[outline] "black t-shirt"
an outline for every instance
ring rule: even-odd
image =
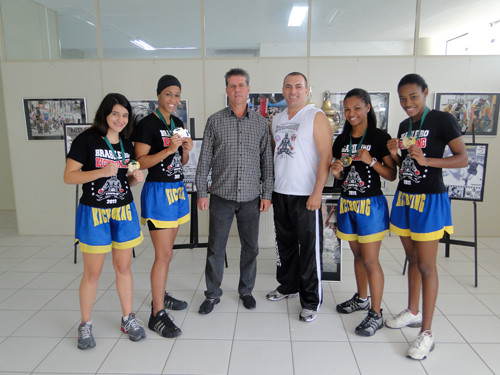
[[[409,118],[401,122],[398,130],[399,146],[401,153],[402,164],[399,170],[399,179],[398,190],[403,192],[412,194],[427,193],[442,193],[447,191],[442,178],[442,169],[422,166],[409,156],[408,152],[402,144],[401,138],[405,136],[409,129]],[[420,126],[420,121],[412,124],[412,136],[416,138],[418,135],[417,146],[421,148],[425,156],[431,158],[442,158],[445,146],[454,139],[461,136],[460,130],[457,122],[454,116],[446,112],[431,110],[427,115],[422,126],[420,134],[417,134]]]
[[[382,194],[379,174],[371,167],[356,157],[355,156],[361,137],[357,138],[352,138],[352,148],[351,153],[353,158],[352,162],[348,167],[344,167],[344,176],[342,182],[341,195],[346,197],[355,198],[363,198],[380,195]],[[377,128],[371,134],[367,134],[361,147],[367,149],[372,157],[375,157],[380,163],[385,156],[390,155],[387,147],[387,141],[392,137],[386,132]],[[344,155],[349,155],[349,134],[338,136],[333,145],[332,152],[334,158],[339,159]]]
[[[148,155],[156,154],[170,145],[170,134],[165,125],[153,112],[140,121],[135,127],[131,139],[135,142],[140,142],[151,146]],[[182,153],[182,146],[177,151],[148,169],[148,174],[146,180],[150,182],[177,182],[183,180]],[[175,116],[171,115],[170,119],[174,122],[175,127],[179,127],[183,128],[183,122]]]
[[[75,138],[71,145],[71,147],[67,157],[72,159],[82,164],[81,171],[89,171],[103,168],[111,162],[113,162],[120,166],[116,176],[105,177],[83,184],[83,193],[79,203],[92,207],[105,208],[119,207],[126,205],[133,201],[132,192],[128,184],[127,173],[128,169],[126,164],[132,159],[134,159],[134,149],[131,141],[127,139],[122,138],[125,154],[125,164],[123,164],[120,143],[112,145],[118,157],[118,161],[104,139],[93,129],[87,129]]]

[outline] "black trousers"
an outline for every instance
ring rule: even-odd
[[[285,195],[273,192],[273,207],[276,236],[277,256],[277,270],[278,292],[285,294],[300,293],[300,304],[304,308],[318,311],[322,301],[322,288],[321,281],[322,261],[323,229],[320,209],[312,211],[306,209],[307,196],[301,196]]]

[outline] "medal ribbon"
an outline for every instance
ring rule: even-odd
[[[420,121],[419,132],[418,130],[418,135],[416,138],[417,141],[420,137],[420,131],[422,127],[422,125],[429,111],[429,107],[425,107],[425,109]],[[407,137],[411,137],[412,129],[412,120],[410,116],[409,121],[409,130],[407,134]]]
[[[155,111],[155,112],[166,127],[168,132],[171,137],[173,134],[174,125],[172,120],[171,118],[170,125],[168,125],[165,119],[157,107]]]
[[[108,146],[112,152],[116,160],[118,161],[119,159],[117,154],[107,137],[106,135],[105,137],[103,137]],[[126,165],[125,160],[125,153],[121,137],[120,139],[120,144],[122,159],[122,164],[125,165]]]
[[[365,129],[365,130],[358,145],[356,153],[354,157],[355,159],[358,155],[359,151],[361,147],[367,132],[368,126]],[[350,139],[348,153],[349,151],[349,157],[351,157],[352,153],[352,131],[351,129],[350,135]]]

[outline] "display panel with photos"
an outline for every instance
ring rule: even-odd
[[[150,114],[153,113],[158,106],[158,100],[131,100],[130,103],[131,103],[134,121],[134,124],[136,124],[145,117]],[[176,109],[173,114],[182,120],[186,129],[189,129],[188,118],[188,103],[186,99],[181,99],[180,103]]]
[[[91,124],[64,124],[64,131],[65,151],[65,155],[67,156],[70,150],[72,142],[73,142],[76,137],[91,126]]]
[[[273,116],[287,108],[286,107],[286,102],[282,93],[249,93],[247,100],[248,107],[252,110],[259,113],[264,117],[270,121],[271,121]],[[229,106],[229,101],[226,95],[226,106]]]
[[[473,125],[475,135],[497,135],[499,113],[498,102],[500,98],[498,93],[465,93],[436,93],[435,98],[434,109],[451,113],[457,120],[463,134],[467,135],[471,135]]]
[[[322,276],[322,281],[341,281],[342,269],[342,241],[336,236],[337,226],[337,211],[339,196],[337,195],[324,194],[322,200],[323,235],[323,242],[322,265],[323,265]]]
[[[195,183],[196,170],[197,168],[199,157],[201,151],[202,141],[201,139],[193,139],[193,148],[189,154],[189,159],[187,163],[183,166],[184,174],[184,183],[189,194],[197,191]],[[207,178],[208,182],[208,190],[210,190],[211,182],[211,170]]]
[[[80,124],[84,124],[87,120],[85,98],[61,98],[59,99],[23,99],[26,126],[28,139],[33,140],[63,139],[64,135],[64,124],[69,123]]]
[[[372,92],[368,92],[370,96],[371,102],[377,118],[377,128],[387,131],[388,127],[388,121],[390,97],[390,92],[378,92],[374,91]],[[330,91],[329,99],[332,107],[335,110],[340,114],[340,125],[339,129],[335,132],[334,137],[342,133],[345,120],[344,111],[344,107],[343,103],[346,92],[336,92]]]
[[[466,144],[468,156],[469,165],[463,168],[447,169],[442,170],[443,179],[451,199],[475,201],[483,201],[485,181],[486,166],[487,158],[488,144]],[[447,157],[453,154],[447,145],[444,152],[443,157]]]

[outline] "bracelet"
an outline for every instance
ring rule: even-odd
[[[372,158],[372,161],[369,165],[369,167],[372,167],[376,164],[377,160],[376,158]]]

